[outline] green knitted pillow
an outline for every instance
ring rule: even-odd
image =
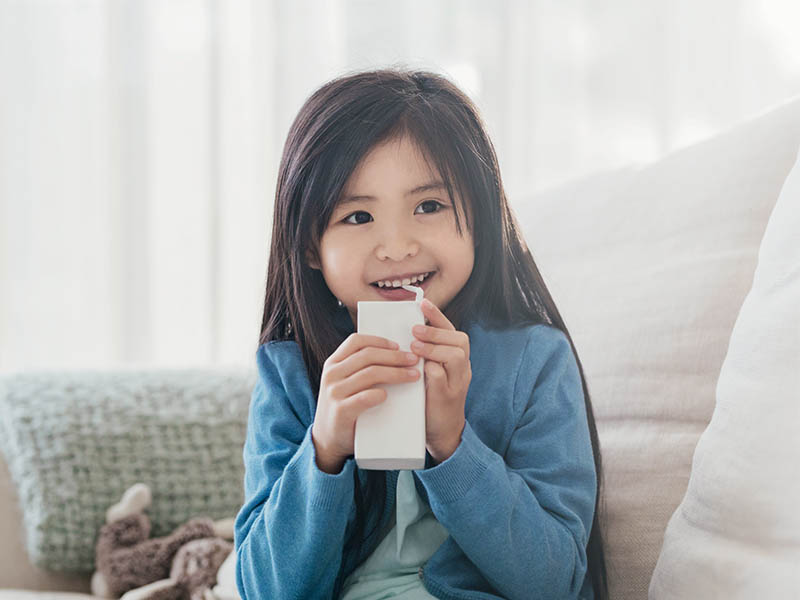
[[[153,502],[147,511],[152,523],[151,537],[164,536],[193,516],[207,516],[213,519],[235,517],[243,500],[243,468],[242,455],[251,392],[255,383],[255,372],[210,371],[197,369],[100,372],[45,372],[8,375],[0,378],[0,442],[23,512],[27,551],[32,563],[48,570],[82,572],[94,571],[94,545],[106,512],[134,482],[144,482],[151,487]]]

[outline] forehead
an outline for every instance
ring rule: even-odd
[[[344,198],[354,195],[376,195],[380,192],[390,193],[399,192],[404,193],[418,186],[442,180],[434,164],[429,164],[417,143],[405,134],[399,138],[393,138],[374,147],[366,154],[350,175],[344,186],[342,196]]]

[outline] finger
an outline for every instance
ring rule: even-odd
[[[371,365],[359,371],[347,378],[331,385],[335,392],[335,396],[342,399],[353,395],[366,389],[382,384],[404,383],[416,380],[421,376],[418,368],[407,368]]]
[[[372,347],[366,347],[357,351],[346,358],[329,369],[329,375],[332,381],[342,380],[363,369],[371,364],[393,366],[406,366],[410,367],[418,362],[419,358],[416,354],[398,350],[380,349]]]
[[[331,362],[340,362],[355,352],[365,347],[370,346],[379,348],[398,349],[399,345],[391,340],[383,337],[363,334],[351,333],[345,340],[328,358]]]
[[[453,331],[429,326],[415,325],[412,329],[413,335],[421,341],[436,344],[454,346],[462,349],[467,359],[469,358],[470,350],[469,337],[466,333],[459,331]]]
[[[454,326],[440,310],[437,306],[427,299],[423,299],[420,305],[424,315],[432,326],[449,330],[455,330]]]
[[[447,373],[449,378],[464,371],[467,367],[468,362],[462,348],[454,346],[430,344],[423,343],[423,348],[417,349],[413,344],[415,354],[417,353],[428,361],[433,361],[441,364]]]
[[[437,387],[444,388],[447,384],[447,374],[441,364],[433,361],[429,361],[424,364],[425,382],[426,388]]]
[[[361,413],[370,408],[378,405],[384,402],[388,395],[385,389],[379,388],[373,388],[365,390],[354,395],[342,403],[341,409],[347,416],[348,423],[352,419],[354,422]]]

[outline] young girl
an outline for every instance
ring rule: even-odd
[[[327,83],[305,102],[288,135],[279,172],[260,344],[256,355],[259,377],[252,396],[245,448],[245,502],[235,522],[237,587],[243,599],[325,598],[362,599],[393,598],[606,598],[607,592],[602,535],[597,518],[602,466],[593,414],[583,371],[570,336],[526,246],[504,194],[495,154],[473,102],[448,80],[436,74],[392,69],[349,74]],[[359,470],[354,461],[354,426],[360,413],[385,401],[385,391],[377,385],[411,381],[424,376],[426,395],[426,465],[415,471]],[[426,326],[414,327],[411,357],[387,339],[355,333],[358,300],[408,300],[413,295],[397,286],[410,283],[424,288]]]

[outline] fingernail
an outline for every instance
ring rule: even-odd
[[[423,343],[418,341],[415,341],[411,343],[411,347],[415,349],[420,350],[424,348],[424,344]]]
[[[416,334],[422,334],[426,331],[425,330],[424,326],[420,325],[416,325],[412,328],[412,332]]]
[[[408,369],[407,371],[410,376],[417,376],[419,373],[420,372],[416,369]]]
[[[406,359],[409,361],[415,362],[418,358],[419,357],[415,354],[411,353],[406,353]]]

